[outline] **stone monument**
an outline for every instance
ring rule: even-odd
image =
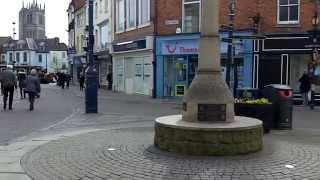
[[[236,117],[234,114],[234,99],[228,87],[222,77],[221,71],[220,58],[219,18],[219,0],[203,0],[202,4],[200,49],[198,67],[198,72],[183,100],[183,110],[182,115],[169,116],[156,119],[155,126],[155,146],[163,150],[190,155],[232,155],[245,154],[260,151],[263,146],[263,142],[262,138],[263,134],[262,122],[255,119],[244,117]]]

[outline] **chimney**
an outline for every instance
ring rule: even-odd
[[[55,37],[54,40],[55,44],[59,44],[60,40],[59,41],[59,37]]]

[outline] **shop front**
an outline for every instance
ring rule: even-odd
[[[309,71],[310,64],[312,61],[312,48],[308,48],[312,43],[308,34],[288,34],[284,35],[278,34],[280,35],[273,35],[267,36],[267,38],[259,41],[255,41],[254,68],[253,69],[253,88],[262,88],[267,85],[272,84],[279,84],[288,85],[293,88],[294,92],[299,92],[299,88],[300,84],[299,80],[303,73]],[[316,92],[320,90],[319,86],[316,86]]]
[[[99,75],[98,80],[99,78],[99,84],[101,88],[105,88],[105,90],[108,86],[108,83],[112,83],[110,82],[108,82],[107,78],[108,74],[112,74],[112,57],[109,53],[109,50],[104,50],[95,53],[96,63],[97,61]]]
[[[153,61],[152,38],[148,38],[136,40],[125,42],[121,42],[113,45],[113,90],[115,91],[124,92],[128,94],[140,94],[150,96],[152,95],[153,87]]]
[[[157,77],[157,98],[183,97],[195,76],[198,67],[199,49],[199,41],[200,37],[199,34],[184,34],[180,35],[158,37],[157,40]],[[235,50],[234,61],[237,65],[238,79],[238,87],[247,87],[251,85],[252,53],[252,46],[245,46],[243,42],[235,45]],[[225,66],[227,59],[227,43],[221,43],[221,59],[223,76],[225,77]],[[249,48],[249,53],[245,53],[245,47]],[[223,37],[222,33],[221,37]]]

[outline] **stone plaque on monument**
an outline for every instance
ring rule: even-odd
[[[226,105],[224,104],[199,104],[198,107],[198,121],[203,122],[225,122],[226,120]]]

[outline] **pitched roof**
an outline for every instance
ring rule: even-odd
[[[72,0],[72,2],[71,2],[74,6],[75,11],[81,8],[86,4],[86,0]]]
[[[3,44],[8,43],[11,39],[11,37],[0,37],[0,54],[3,50]]]
[[[0,37],[0,45],[1,45],[7,42],[13,38],[9,37]]]
[[[19,50],[33,50],[37,52],[43,52],[43,53],[51,51],[67,51],[67,46],[65,43],[61,43],[58,38],[43,39],[39,39],[35,40],[31,38],[28,38],[24,40],[11,40],[1,45],[1,49],[2,47],[4,51]]]

